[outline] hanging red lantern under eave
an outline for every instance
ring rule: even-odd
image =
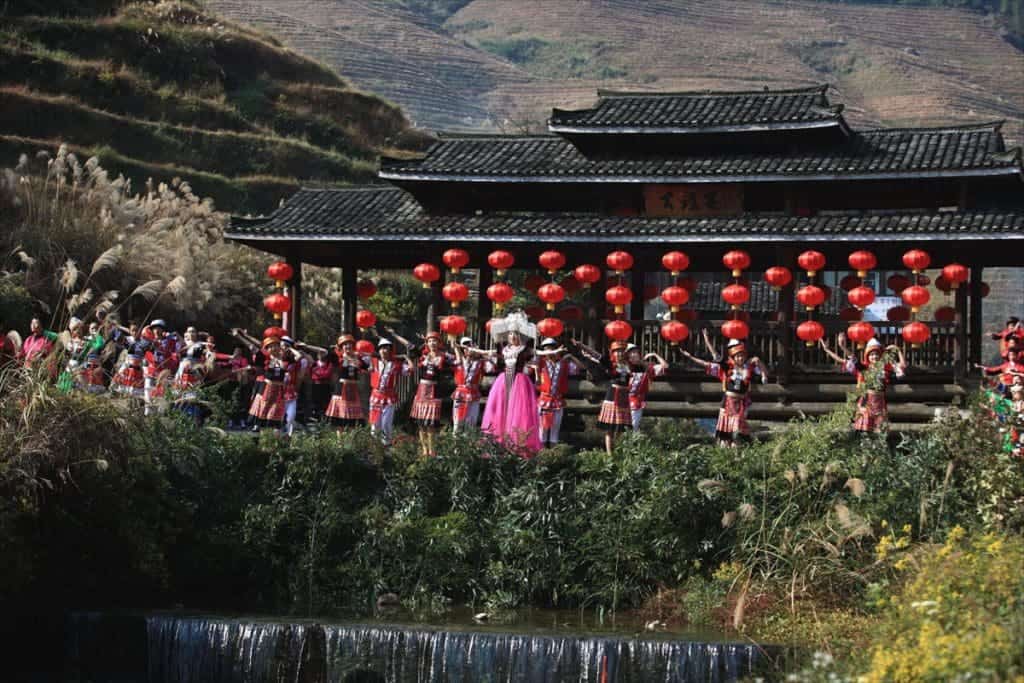
[[[862,284],[862,278],[855,275],[851,274],[842,278],[839,284],[840,288],[845,292],[849,292]]]
[[[871,305],[875,299],[875,293],[873,289],[862,285],[854,288],[848,292],[848,298],[850,303],[860,309],[864,309]]]
[[[952,289],[957,289],[959,285],[967,281],[969,274],[969,269],[961,264],[957,263],[953,263],[946,266],[942,270],[942,276],[949,282]]]
[[[946,305],[935,310],[934,315],[936,321],[944,323],[953,323],[956,319],[956,310],[952,307]]]
[[[661,296],[662,300],[669,306],[672,312],[676,312],[689,301],[689,292],[681,286],[671,286],[662,291]]]
[[[511,286],[504,282],[498,282],[488,287],[486,291],[486,295],[494,304],[495,310],[500,310],[506,303],[512,299],[514,295],[514,291]]]
[[[377,292],[377,286],[372,280],[361,280],[357,286],[357,297],[364,300],[373,297]]]
[[[930,257],[928,253],[922,250],[915,249],[907,252],[903,255],[902,260],[905,266],[915,274],[923,270],[927,269],[930,264]]]
[[[283,261],[279,261],[270,265],[267,270],[267,274],[271,279],[275,280],[275,285],[279,288],[283,288],[285,282],[290,281],[294,274],[294,271],[291,265]]]
[[[363,309],[358,311],[355,316],[355,320],[356,326],[362,329],[366,329],[375,326],[377,321],[375,314],[371,311]]]
[[[930,299],[930,293],[922,286],[915,285],[906,288],[901,293],[902,302],[910,307],[912,313],[916,313],[920,308],[928,303]]]
[[[444,316],[440,321],[439,326],[442,332],[446,333],[450,337],[454,338],[464,334],[467,327],[467,322],[462,316],[456,315]]]
[[[814,277],[816,273],[824,268],[826,261],[824,254],[820,252],[812,250],[808,250],[799,255],[797,260],[799,267],[808,272],[808,277]]]
[[[677,345],[689,337],[689,329],[683,322],[672,320],[661,324],[660,333],[663,338],[672,343]]]
[[[537,324],[537,331],[544,337],[556,338],[562,335],[564,330],[564,326],[561,320],[557,318],[549,318],[551,317],[540,320]]]
[[[288,296],[278,293],[267,296],[264,300],[264,306],[273,313],[275,319],[281,319],[282,314],[291,309],[291,300]]]
[[[780,266],[775,266],[766,270],[764,279],[776,292],[789,284],[792,280],[792,273],[788,268]]]
[[[633,296],[632,291],[626,287],[619,284],[608,289],[605,296],[607,302],[615,307],[615,313],[623,313],[625,305],[631,303]]]
[[[624,320],[615,320],[605,324],[604,331],[606,336],[614,341],[624,341],[633,335],[633,331],[632,326]]]
[[[743,304],[750,300],[750,290],[745,286],[738,284],[731,284],[723,288],[721,296],[733,309],[737,309]]]
[[[620,275],[625,271],[631,269],[634,263],[632,255],[624,251],[614,251],[607,255],[606,259],[606,263],[609,269],[614,271]]]
[[[288,336],[288,332],[283,327],[277,326],[271,326],[264,329],[261,339],[265,339],[271,337],[281,338],[285,336]]]
[[[735,339],[739,340],[746,339],[749,334],[749,327],[745,321],[733,319],[735,320],[726,320],[721,327],[721,332],[723,336],[729,339]]]
[[[812,320],[806,320],[797,327],[796,333],[798,337],[805,342],[806,346],[814,346],[824,335],[824,328],[819,322]]]
[[[442,289],[442,295],[446,300],[450,302],[453,307],[457,307],[460,303],[468,298],[469,292],[468,288],[464,283],[452,281],[446,284]]]
[[[537,292],[538,298],[544,301],[548,310],[554,310],[556,304],[565,299],[565,291],[558,283],[547,283],[539,288]]]
[[[355,348],[356,352],[363,354],[372,354],[375,350],[372,342],[364,339],[365,340],[358,340],[355,344]]]
[[[509,252],[502,250],[497,250],[492,252],[488,256],[488,264],[497,271],[496,273],[499,277],[503,276],[505,272],[513,266],[515,261],[514,256]]]
[[[873,326],[870,322],[855,322],[848,327],[847,336],[850,340],[856,343],[859,347],[863,347],[867,342],[875,336],[875,330]]]
[[[740,277],[742,271],[750,267],[751,259],[747,252],[740,250],[733,250],[728,252],[723,256],[722,261],[724,266],[729,269],[734,277]]]
[[[553,274],[565,266],[566,260],[565,255],[558,251],[551,250],[541,253],[538,259],[539,264],[550,274]]]
[[[913,348],[917,348],[922,344],[927,341],[930,336],[930,328],[924,323],[915,321],[909,323],[902,328],[901,334],[905,341],[910,342]]]
[[[413,276],[422,283],[424,289],[429,289],[432,283],[436,281],[440,278],[440,271],[438,267],[429,263],[421,263],[413,269]]]
[[[849,254],[848,261],[852,269],[856,270],[858,277],[863,278],[867,275],[867,271],[873,269],[877,266],[877,260],[875,256],[872,252],[864,250],[859,250]]]
[[[805,307],[807,311],[811,311],[825,301],[825,291],[820,287],[813,285],[809,285],[801,288],[797,293],[797,300]]]
[[[887,279],[886,283],[888,288],[894,293],[898,295],[907,287],[910,286],[911,282],[909,278],[901,274],[894,274]]]
[[[688,256],[684,253],[680,251],[671,251],[662,256],[662,261],[663,267],[670,272],[673,277],[677,276],[679,272],[687,269],[690,262]]]
[[[575,278],[581,282],[585,288],[589,288],[593,284],[597,282],[601,279],[601,272],[599,267],[591,264],[583,264],[575,268],[573,272]]]
[[[947,280],[945,276],[940,274],[935,280],[934,284],[937,289],[945,294],[949,294],[953,288],[951,283]]]
[[[979,298],[984,298],[988,296],[990,292],[990,287],[988,283],[980,281],[977,294],[981,297]]]
[[[468,252],[462,249],[449,249],[444,252],[442,256],[442,262],[449,268],[452,273],[457,273],[468,264],[470,258]]]

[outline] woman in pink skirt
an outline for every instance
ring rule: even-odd
[[[501,345],[495,361],[502,372],[495,380],[489,392],[482,423],[482,431],[491,435],[498,441],[521,452],[525,457],[530,457],[540,450],[538,406],[534,384],[525,371],[527,363],[533,358],[532,348],[526,340],[536,339],[536,326],[528,322],[524,313],[516,312],[504,318],[492,320],[491,333],[493,339]]]

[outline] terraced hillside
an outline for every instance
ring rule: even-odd
[[[187,178],[198,194],[213,197],[220,208],[246,213],[270,210],[301,185],[329,185],[374,181],[378,154],[416,146],[422,139],[397,106],[355,88],[330,68],[295,53],[267,35],[226,22],[187,1],[163,2],[108,2],[100,9],[70,17],[67,4],[47,13],[45,3],[17,1],[0,9],[0,165],[15,165],[19,155],[66,143],[82,155],[98,155],[103,166],[137,180]]]
[[[849,118],[857,125],[913,125],[1007,119],[1006,133],[1012,141],[1024,140],[1024,54],[1003,39],[996,17],[955,9],[782,0],[456,0],[442,3],[417,0],[208,0],[208,5],[236,20],[273,29],[292,47],[338,68],[356,83],[382,93],[402,105],[420,125],[438,129],[538,127],[553,106],[571,107],[592,104],[597,87],[671,90],[736,89],[831,82],[838,88],[833,98],[847,103]]]

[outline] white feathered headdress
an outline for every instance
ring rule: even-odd
[[[514,331],[518,331],[522,336],[527,337],[536,341],[537,337],[537,330],[536,325],[530,322],[525,314],[521,311],[515,311],[502,318],[492,319],[490,332],[492,339],[496,342],[500,342],[505,340],[509,332]]]

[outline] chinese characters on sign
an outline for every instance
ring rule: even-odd
[[[742,213],[743,203],[742,187],[738,185],[717,185],[692,184],[688,185],[647,185],[644,190],[645,212],[647,216],[711,216],[732,215]]]

